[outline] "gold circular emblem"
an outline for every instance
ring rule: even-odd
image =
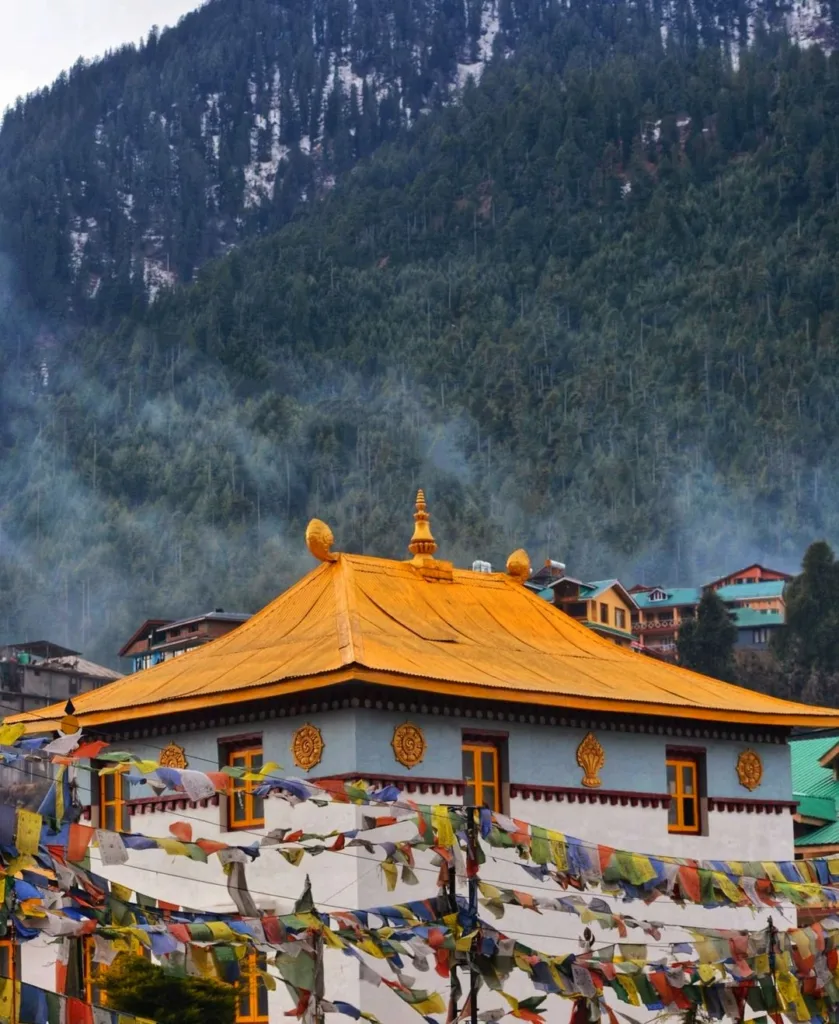
[[[180,769],[187,768],[187,761],[184,748],[174,743],[171,743],[161,751],[159,762],[161,766]]]
[[[737,762],[736,769],[739,781],[742,786],[750,791],[755,790],[762,782],[763,768],[761,758],[755,751],[748,749],[740,753]]]
[[[325,745],[320,730],[312,724],[308,723],[296,729],[292,740],[291,749],[296,766],[308,771],[320,763]]]
[[[426,750],[426,742],[422,730],[413,724],[406,722],[395,728],[392,741],[392,746],[396,760],[407,768],[413,768],[423,760]]]

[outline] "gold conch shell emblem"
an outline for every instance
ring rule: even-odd
[[[736,769],[740,784],[749,791],[753,791],[761,784],[763,772],[762,762],[760,757],[754,750],[748,749],[741,752],[737,760]]]
[[[582,785],[589,788],[596,788],[601,786],[601,781],[598,774],[605,764],[605,754],[601,745],[593,733],[589,732],[580,743],[576,752],[576,762],[583,769],[584,775],[582,781]]]

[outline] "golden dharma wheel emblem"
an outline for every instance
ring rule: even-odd
[[[582,785],[589,788],[596,788],[601,786],[601,780],[598,774],[605,764],[605,754],[602,746],[593,733],[589,732],[580,743],[576,752],[576,762],[582,768],[584,773],[582,781]]]
[[[740,753],[736,765],[737,776],[741,785],[749,791],[753,791],[761,784],[763,773],[763,765],[760,757],[755,751],[748,749]]]
[[[159,761],[160,766],[179,769],[185,769],[188,764],[184,748],[174,743],[171,743],[165,747],[161,753]]]
[[[406,722],[396,727],[393,734],[392,745],[396,760],[405,767],[412,768],[423,761],[426,750],[426,741],[422,730],[411,723]]]
[[[320,763],[325,745],[320,730],[314,725],[307,723],[296,730],[293,736],[291,747],[292,754],[296,765],[308,771]]]

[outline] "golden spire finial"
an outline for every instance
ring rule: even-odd
[[[426,502],[423,490],[419,489],[417,493],[416,504],[416,510],[414,514],[415,527],[408,549],[415,557],[422,556],[433,556],[437,549],[437,545],[431,532]]]
[[[308,549],[313,556],[323,562],[329,562],[336,561],[338,556],[330,551],[334,538],[333,533],[326,523],[318,519],[312,519],[307,527],[305,537]]]
[[[520,548],[513,552],[508,558],[506,564],[507,574],[518,582],[522,584],[528,579],[531,569],[530,559],[526,551]]]

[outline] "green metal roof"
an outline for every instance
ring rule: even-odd
[[[740,608],[733,610],[734,621],[739,628],[762,627],[774,627],[783,625],[784,620],[782,615],[778,610],[766,611],[749,608]]]
[[[835,844],[839,844],[839,822],[831,822],[812,832],[795,838],[794,843],[795,847],[808,846],[822,846]]]
[[[773,598],[782,596],[785,584],[781,579],[776,581],[766,581],[754,583],[732,584],[718,589],[717,594],[725,602],[731,601],[764,598]]]
[[[661,589],[667,596],[664,600],[650,600],[650,592],[639,592],[632,595],[639,607],[643,609],[667,608],[682,605],[697,605],[702,594],[699,588],[668,588],[662,587],[654,589]]]
[[[819,763],[819,759],[839,742],[839,735],[791,740],[789,745],[791,754],[792,784],[795,796],[824,797],[839,798],[839,783],[831,769],[822,767]]]
[[[582,620],[582,624],[593,630],[602,632],[624,639],[635,640],[634,634],[608,625],[590,620]]]

